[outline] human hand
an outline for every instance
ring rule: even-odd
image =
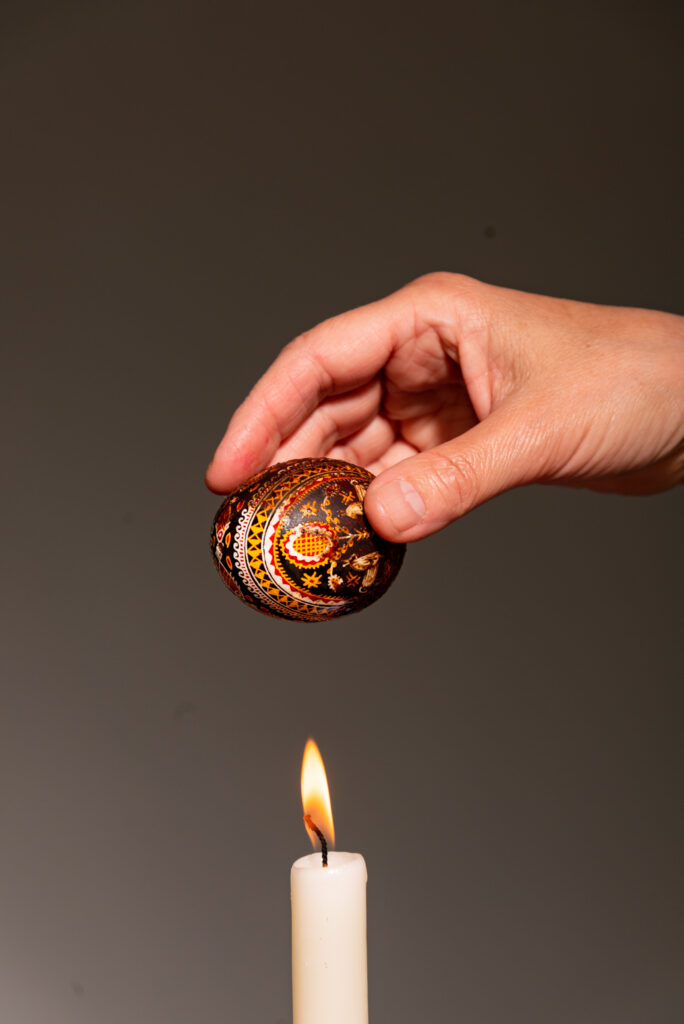
[[[268,465],[292,458],[322,456],[354,461],[378,475],[368,489],[364,509],[377,532],[391,541],[414,541],[433,533],[495,495],[524,483],[554,482],[633,494],[656,493],[684,480],[684,318],[655,311],[593,305],[523,293],[488,285],[459,275],[443,273],[423,277],[382,300],[332,318],[288,344],[235,413],[206,473],[207,486],[221,494]]]

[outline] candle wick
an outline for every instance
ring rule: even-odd
[[[313,821],[310,815],[306,814],[303,819],[305,824],[310,830],[316,834],[321,844],[322,864],[323,868],[328,866],[328,846],[326,838],[322,832]]]

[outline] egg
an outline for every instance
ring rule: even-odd
[[[323,621],[363,609],[383,595],[397,575],[405,553],[405,545],[390,543],[375,533],[364,514],[364,496],[373,476],[367,470],[343,461],[319,458],[293,460],[272,466],[253,477],[225,498],[214,519],[211,536],[211,551],[220,576],[231,591],[248,605],[268,615],[305,622]]]

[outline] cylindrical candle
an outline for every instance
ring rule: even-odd
[[[330,852],[328,867],[323,867],[320,853],[299,858],[291,868],[293,1017],[293,1024],[368,1024],[366,918],[366,891],[367,873],[365,861],[359,853]]]

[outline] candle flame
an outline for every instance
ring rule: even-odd
[[[318,828],[324,833],[330,845],[334,845],[334,829],[328,784],[324,766],[319,749],[313,739],[309,739],[305,747],[302,764],[301,782],[302,802],[305,815],[309,815]],[[318,840],[315,834],[307,828],[313,847],[318,849]]]

